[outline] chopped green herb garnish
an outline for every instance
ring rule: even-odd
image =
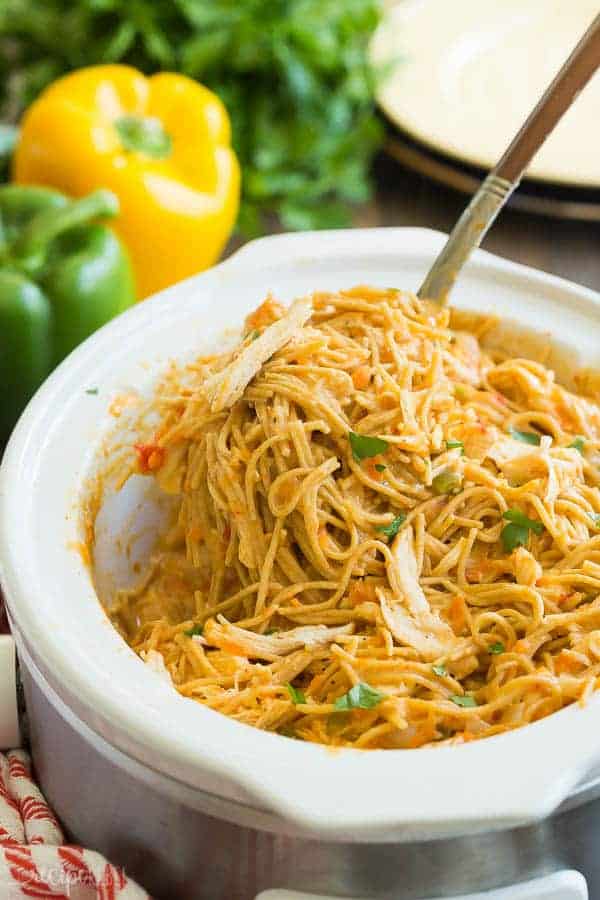
[[[252,341],[256,340],[260,335],[261,334],[260,330],[257,329],[252,332],[251,337]]]
[[[504,527],[501,533],[501,539],[506,553],[512,553],[517,547],[526,545],[529,537],[529,530],[521,525],[511,524]]]
[[[195,625],[189,629],[184,631],[184,634],[189,637],[192,637],[196,635],[202,635],[203,631],[203,625]]]
[[[365,459],[374,457],[387,451],[389,446],[388,442],[378,437],[357,434],[349,431],[348,435],[354,459],[359,462]]]
[[[365,683],[359,683],[354,686],[345,694],[337,699],[334,704],[335,709],[342,711],[357,709],[370,709],[375,707],[384,699],[384,695],[379,692]]]
[[[511,523],[504,527],[501,533],[501,538],[505,552],[512,553],[517,547],[526,545],[529,538],[529,530],[540,536],[544,529],[544,525],[539,521],[530,519],[521,511],[517,509],[507,509],[502,517]]]
[[[583,455],[583,452],[585,445],[584,437],[578,436],[572,443],[568,445],[568,448],[576,449],[579,453]]]
[[[448,675],[448,673],[444,665],[432,665],[432,671],[440,677],[444,677]]]
[[[503,518],[510,522],[534,531],[537,535],[541,535],[544,529],[543,523],[538,520],[533,520],[528,517],[519,509],[514,508],[506,510],[503,514]]]
[[[375,466],[375,470],[380,473],[386,470],[387,467],[385,465],[381,464],[376,464]]]
[[[600,528],[600,513],[593,512],[589,512],[591,513],[588,513],[589,518],[590,518],[595,526],[595,527]]]
[[[493,655],[497,655],[501,654],[505,652],[505,645],[501,642],[496,642],[488,647],[488,652]]]
[[[509,431],[510,435],[515,439],[528,444],[539,446],[541,441],[541,436],[534,432],[527,432],[518,430],[510,426]]]
[[[476,707],[477,705],[475,698],[469,695],[453,695],[449,698],[455,705],[466,708],[469,707]]]
[[[278,633],[279,629],[275,628],[269,628],[263,633],[267,636],[269,636]]]
[[[464,443],[459,440],[447,440],[446,443],[446,448],[449,450],[456,449],[460,449],[462,455],[464,455]]]
[[[432,488],[435,494],[439,495],[450,494],[454,494],[460,491],[462,484],[462,476],[449,470],[444,470],[434,477],[432,481]]]
[[[406,514],[400,513],[387,525],[377,527],[376,530],[382,533],[391,540],[395,537],[406,520]]]
[[[302,704],[306,703],[306,699],[304,694],[302,690],[294,687],[290,682],[285,685],[293,704]]]
[[[96,387],[92,388],[86,389],[85,393],[89,395],[98,395],[99,391],[100,390]]]

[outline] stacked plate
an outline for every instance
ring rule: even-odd
[[[390,123],[389,150],[401,163],[470,194],[481,179],[483,172],[494,165],[542,93],[599,10],[598,0],[398,0],[388,3],[385,18],[373,41],[373,58],[386,70],[378,94],[379,104]],[[600,72],[571,107],[538,155],[513,203],[538,213],[600,221]]]

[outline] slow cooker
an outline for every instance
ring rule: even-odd
[[[93,572],[81,554],[83,501],[116,422],[109,412],[111,400],[125,392],[147,393],[172,358],[185,359],[216,348],[270,290],[283,301],[316,289],[329,290],[361,283],[415,289],[445,237],[429,230],[397,228],[283,235],[252,242],[223,264],[138,305],[95,334],[56,370],[28,406],[7,448],[0,476],[0,572],[20,663],[32,751],[40,783],[73,840],[101,851],[158,897],[239,900],[315,897],[408,900],[466,896],[491,900],[580,900],[600,897],[600,852],[596,852],[596,830],[600,823],[600,696],[583,707],[575,705],[521,729],[459,747],[393,751],[330,750],[247,727],[179,695],[135,655],[113,628],[99,602],[96,585],[127,583],[135,563],[148,554],[161,514],[160,503],[148,494],[145,479],[132,479],[120,494],[106,497],[97,522]],[[562,380],[578,369],[599,364],[600,296],[580,287],[478,251],[463,273],[453,300],[458,307],[503,317],[497,335],[517,355],[542,356]],[[127,555],[118,536],[135,531],[132,551]]]

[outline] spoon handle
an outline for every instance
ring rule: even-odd
[[[419,290],[418,295],[445,305],[456,278],[473,249],[478,247],[500,211],[512,193],[518,186],[524,171],[555,126],[600,65],[600,13],[594,20],[567,60],[553,80],[491,173],[486,177],[457,222]]]

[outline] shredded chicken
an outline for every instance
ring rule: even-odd
[[[236,358],[223,370],[210,377],[204,382],[203,391],[209,403],[212,412],[219,412],[232,406],[242,395],[247,386],[268,359],[292,340],[294,336],[308,320],[312,311],[312,301],[309,296],[295,301],[284,316],[267,327],[264,332],[244,348]]]
[[[500,434],[496,428],[496,436],[492,445],[485,455],[490,459],[506,474],[515,460],[520,471],[532,466],[537,469],[540,464],[540,448],[518,440],[506,434]],[[537,475],[531,474],[528,478],[533,478]],[[546,468],[541,464],[542,470]]]
[[[434,660],[444,655],[449,647],[437,637],[430,626],[437,623],[432,622],[433,617],[431,613],[424,613],[413,616],[409,615],[403,607],[396,603],[393,605],[389,603],[383,590],[378,589],[377,593],[384,622],[400,645],[407,645],[414,648],[426,660]]]
[[[412,528],[408,527],[400,532],[395,539],[391,549],[392,563],[387,566],[389,580],[392,588],[397,587],[397,593],[402,595],[410,612],[414,615],[430,612],[430,608],[424,593],[419,583],[417,562],[414,550]]]
[[[542,576],[543,572],[542,568],[532,554],[523,547],[518,547],[513,554],[513,558],[514,572],[517,583],[527,586],[533,587]]]
[[[394,593],[393,603],[389,603],[384,590],[378,589],[377,594],[385,623],[399,643],[411,645],[427,659],[434,659],[448,652],[455,639],[452,629],[432,611],[418,579],[418,568],[414,549],[412,528],[405,528],[395,539],[391,552],[391,562],[387,564],[388,579]]]
[[[257,658],[273,661],[301,648],[314,649],[327,646],[341,637],[352,634],[354,628],[353,624],[331,628],[321,625],[297,627],[280,634],[264,635],[234,626],[221,616],[218,622],[209,619],[205,626],[203,636],[207,643],[249,658]]]
[[[457,435],[463,443],[464,453],[467,458],[479,461],[483,461],[492,449],[498,438],[498,430],[494,427],[484,425],[478,422],[471,422],[466,424],[457,430]]]
[[[565,448],[551,448],[551,437],[543,436],[538,447],[520,443],[526,451],[510,455],[493,452],[487,455],[494,459],[500,470],[510,482],[519,485],[538,478],[546,481],[540,493],[548,503],[553,503],[559,495],[583,477],[582,469],[583,463],[581,455],[575,449]]]
[[[455,333],[453,352],[451,359],[452,372],[454,376],[467,383],[476,384],[479,382],[481,375],[480,371],[482,356],[480,345],[476,337],[468,332],[459,331]]]

